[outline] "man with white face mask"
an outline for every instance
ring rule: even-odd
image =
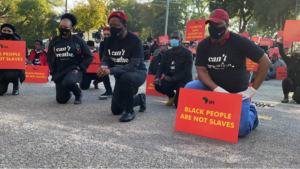
[[[170,41],[172,49],[166,51],[157,71],[156,75],[156,79],[154,83],[156,91],[168,96],[169,99],[165,106],[173,106],[174,103],[177,108],[177,104],[179,95],[179,88],[185,86],[188,82],[192,81],[192,63],[193,65],[192,52],[183,46],[182,45],[182,34],[178,31],[174,31],[171,35],[171,39]],[[166,76],[161,80],[162,73]],[[173,91],[176,90],[176,93]]]
[[[249,98],[253,96],[264,80],[267,74],[270,62],[264,51],[248,39],[237,34],[233,33],[228,30],[229,24],[229,17],[226,11],[221,9],[217,9],[212,11],[208,20],[205,22],[209,24],[209,31],[210,35],[199,43],[197,49],[196,63],[195,63],[199,79],[189,83],[184,88],[204,90],[227,93],[237,93],[243,95],[239,132],[239,137],[244,137],[250,133],[252,129],[255,129],[259,124],[256,107],[250,104]],[[246,67],[246,57],[259,64],[258,65],[257,76],[251,88],[248,87],[249,85]]]

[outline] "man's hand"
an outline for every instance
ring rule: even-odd
[[[229,92],[219,86],[213,90],[216,92],[229,93]]]
[[[283,44],[284,37],[280,37],[279,39],[278,37],[278,42],[279,44]]]
[[[172,81],[172,78],[169,76],[165,76],[164,79],[165,81],[170,82]]]
[[[158,79],[154,79],[156,80],[152,83],[155,85],[157,85],[161,86],[161,80],[157,78]]]
[[[77,69],[80,70],[80,67],[78,66],[77,65]]]
[[[252,87],[250,88],[249,88],[245,91],[239,93],[237,94],[242,94],[243,95],[243,99],[241,100],[244,100],[250,98],[254,96],[257,90]]]
[[[102,76],[104,73],[105,69],[108,69],[108,66],[100,66],[97,71],[97,75],[98,77],[102,77]]]

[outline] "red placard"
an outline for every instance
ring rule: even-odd
[[[48,81],[48,66],[39,66],[27,65],[25,70],[26,78],[24,82],[31,83],[47,83]]]
[[[153,56],[150,56],[150,64],[152,62]]]
[[[164,43],[169,42],[169,38],[168,35],[164,35],[166,36],[159,36],[159,41],[160,43]]]
[[[273,54],[277,54],[280,59],[281,57],[279,53],[279,49],[277,48],[270,48],[269,51],[269,57],[272,57]]]
[[[292,46],[292,42],[290,41],[284,41],[283,44],[284,47],[291,48]]]
[[[252,36],[251,39],[251,41],[255,42],[259,42],[260,38],[259,36]]]
[[[276,72],[276,79],[278,80],[282,80],[286,78],[287,76],[287,67],[277,67]]]
[[[93,53],[94,58],[90,66],[88,67],[87,72],[88,73],[96,73],[101,63],[100,60],[99,53]]]
[[[247,71],[251,71],[256,72],[258,67],[258,64],[254,62],[248,58],[247,57],[246,62]]]
[[[139,33],[137,32],[132,32],[135,34],[138,36],[139,36]]]
[[[189,89],[180,88],[179,100],[178,105],[176,118],[175,125],[175,130],[207,137],[230,142],[237,143],[238,139],[238,135],[242,102],[242,95],[238,94],[232,94],[216,92],[199,90]],[[189,99],[191,98],[199,98],[197,99]]]
[[[193,54],[196,54],[196,49],[191,47],[189,49],[191,50]]]
[[[155,79],[155,75],[147,75],[146,88],[146,95],[158,96],[163,97],[167,97],[167,96],[160,93],[155,90],[155,85],[153,85],[153,83]]]
[[[249,33],[247,32],[243,32],[245,33],[239,33],[239,35],[244,36],[244,37],[249,38]]]
[[[277,36],[277,38],[279,38],[283,36],[283,31],[278,31]]]
[[[26,61],[26,42],[24,41],[12,41],[0,40],[0,69],[25,69]]]
[[[273,46],[273,40],[269,38],[262,38],[261,37],[259,46]]]
[[[300,42],[300,20],[286,20],[283,36],[284,36],[284,40],[287,41],[293,41]]]
[[[200,20],[196,20],[188,21],[187,23],[187,27],[186,32],[185,41],[193,41],[196,37],[197,41],[199,41],[204,39],[205,27],[205,23],[206,19],[202,19]]]

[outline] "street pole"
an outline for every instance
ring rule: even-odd
[[[298,19],[297,18],[297,14],[298,4],[298,0],[296,0],[295,13],[294,20]]]
[[[167,7],[166,12],[166,17],[165,30],[165,35],[167,35],[168,19],[169,11],[169,0],[167,0],[167,5],[166,9]]]
[[[65,5],[65,13],[67,13],[67,0],[66,0]]]

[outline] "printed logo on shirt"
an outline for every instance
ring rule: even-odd
[[[72,73],[76,75],[78,75],[78,70],[73,70],[73,72]]]
[[[172,61],[171,65],[170,66],[170,72],[175,72],[175,61]]]
[[[116,63],[128,63],[129,61],[129,59],[127,58],[123,58],[126,51],[123,49],[120,51],[110,51],[110,49],[108,49],[108,52],[112,61]]]
[[[71,48],[70,46],[66,46],[68,47],[55,48],[54,46],[54,50],[56,54],[55,53],[56,57],[74,57],[73,53],[69,53],[69,52]]]
[[[75,43],[77,54],[81,54],[81,49],[79,44]]]
[[[227,55],[223,54],[222,56],[218,57],[209,57],[208,60],[208,65],[207,63],[208,68],[217,69],[233,68],[235,67],[234,65],[230,64],[225,64],[225,63],[227,60]]]

